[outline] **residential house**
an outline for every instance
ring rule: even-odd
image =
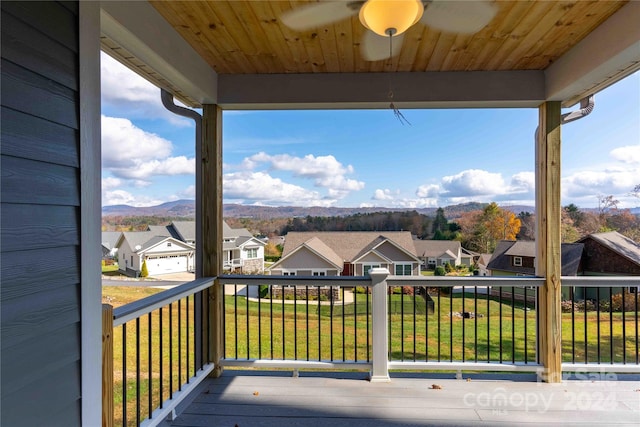
[[[266,244],[264,241],[255,237],[245,228],[230,228],[227,223],[223,221],[223,266],[224,270],[245,274],[255,274],[264,272],[264,248]]]
[[[640,275],[640,244],[625,236],[615,231],[610,232],[596,233],[591,234],[577,241],[584,245],[583,258],[583,263],[581,273],[585,275]]]
[[[497,244],[493,254],[487,266],[491,276],[535,276],[535,266],[536,250],[535,241],[520,241],[502,240]],[[562,276],[576,276],[581,270],[581,263],[583,248],[584,245],[580,243],[563,243],[561,246],[561,256]]]
[[[143,262],[145,263],[150,276],[163,274],[185,272],[192,272],[195,268],[195,247],[170,236],[166,227],[153,227],[153,230],[138,232],[123,232],[116,245],[118,252],[118,262],[119,270],[128,275],[137,277],[141,274]]]
[[[117,253],[117,249],[115,245],[120,237],[121,232],[109,231],[102,231],[102,256],[103,260],[112,260],[116,258]]]
[[[142,266],[142,262],[146,260],[148,270],[150,275],[183,272],[193,272],[195,268],[195,221],[175,221],[166,226],[149,226],[146,232],[124,232],[116,245],[119,251],[119,269],[129,275],[139,276]],[[251,235],[249,231],[243,228],[239,229],[232,229],[223,221],[223,262],[226,270],[247,274],[262,273],[264,269],[264,249],[265,243]]]
[[[424,72],[428,58],[445,58],[451,52],[447,43],[423,51],[415,47],[420,37],[406,37],[402,48],[417,53],[414,60],[386,73],[372,73],[353,48],[353,37],[336,38],[336,49],[321,50],[322,36],[278,48],[284,29],[268,8],[257,9],[265,2],[234,2],[239,9],[217,14],[217,9],[229,6],[224,2],[210,2],[208,6],[221,22],[213,26],[205,19],[189,21],[192,27],[175,23],[193,14],[198,2],[52,2],[2,1],[2,59],[2,210],[0,303],[2,364],[0,425],[31,425],[94,426],[102,423],[101,328],[100,237],[100,47],[192,108],[203,108],[203,122],[202,151],[196,150],[196,200],[201,204],[196,217],[203,225],[197,237],[204,247],[196,254],[199,266],[214,257],[201,274],[216,277],[220,269],[222,206],[222,160],[213,153],[221,153],[222,110],[292,108],[381,108],[390,104],[384,95],[390,84],[408,108],[448,107],[453,108],[540,108],[540,131],[536,146],[541,155],[536,164],[536,176],[560,181],[560,126],[544,126],[548,123],[560,123],[561,106],[568,107],[637,71],[640,3],[631,1],[575,2],[572,8],[557,12],[562,20],[579,13],[584,33],[564,25],[546,29],[522,19],[511,20],[511,14],[499,13],[490,28],[526,35],[499,46],[492,56],[501,67],[478,60],[478,52],[486,52],[491,40],[480,35],[457,61],[445,61],[469,71],[462,73],[444,63],[430,67],[439,70]],[[546,213],[547,232],[539,230],[539,242],[552,256],[553,240],[559,237],[560,195],[557,186],[536,185],[538,209]],[[220,46],[236,46],[220,49],[201,38],[199,24],[215,32]],[[270,61],[256,61],[256,45],[247,41],[259,38]],[[559,336],[559,325],[550,324],[539,336],[544,345],[552,332]],[[310,47],[319,56],[317,61],[291,61],[286,58],[302,58]],[[537,2],[540,16],[552,14],[553,2]],[[267,25],[256,28],[245,16],[262,16]],[[220,315],[212,310],[199,322],[200,326]],[[347,60],[335,53],[349,43]],[[217,347],[208,360],[218,365]],[[541,359],[547,368],[554,367],[542,353]],[[238,34],[227,30],[241,28]]]
[[[463,254],[460,241],[440,240],[419,240],[417,239],[413,241],[416,251],[418,257],[421,261],[423,268],[434,269],[438,266],[443,266],[447,263],[453,267],[463,264]],[[471,256],[465,252],[464,260],[466,265],[471,265]]]
[[[268,269],[272,275],[333,276],[337,275],[354,276],[365,275],[372,268],[380,267],[387,268],[392,274],[401,275],[419,275],[420,260],[416,253],[410,232],[289,232],[286,237],[282,257]]]
[[[584,245],[582,269],[581,274],[587,276],[597,276],[606,275],[625,276],[629,275],[636,276],[640,275],[640,244],[625,236],[615,231],[610,232],[593,233],[577,241]],[[589,299],[598,299],[597,289],[574,289],[575,298],[580,299],[585,297]],[[632,287],[627,290],[635,293],[640,290],[638,287]],[[622,288],[614,288],[612,292],[621,292]],[[600,295],[600,298],[608,298],[608,293]]]

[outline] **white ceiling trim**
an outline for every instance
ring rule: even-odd
[[[117,43],[176,87],[180,88],[185,94],[203,104],[215,104],[217,100],[217,74],[166,21],[147,1],[102,1],[101,6],[101,32]]]
[[[567,53],[560,58],[546,70],[547,100],[562,101],[564,107],[570,107],[581,99],[605,88],[640,69],[640,1],[631,1],[623,7]]]

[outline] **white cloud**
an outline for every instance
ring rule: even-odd
[[[511,177],[510,186],[506,189],[505,193],[510,194],[517,194],[522,193],[533,196],[535,192],[535,172],[519,172]]]
[[[623,195],[629,193],[638,182],[638,177],[640,177],[640,168],[634,169],[611,169],[604,171],[580,171],[563,178],[562,183],[562,188],[563,198],[567,199],[587,197],[591,197],[596,198],[598,194],[613,195]]]
[[[101,186],[103,191],[105,191],[113,189],[118,187],[122,184],[122,180],[117,178],[111,177],[107,177],[102,179],[102,181]]]
[[[163,175],[168,176],[195,174],[195,159],[183,156],[171,157],[173,146],[171,142],[155,134],[147,132],[137,127],[129,119],[102,116],[102,165],[104,169],[109,171],[117,178],[136,180],[134,185],[139,186],[148,185],[153,176]]]
[[[262,164],[274,171],[282,171],[291,172],[295,177],[313,180],[314,186],[327,189],[329,200],[345,198],[350,192],[362,190],[366,186],[364,182],[345,177],[354,172],[352,165],[345,166],[333,156],[315,156],[310,154],[303,157],[292,156],[287,154],[271,155],[264,152],[260,152],[243,160],[239,170],[250,171],[258,169]]]
[[[264,172],[237,172],[225,174],[223,178],[223,190],[225,202],[233,201],[252,204],[310,206],[333,206],[338,201],[335,199],[325,198],[321,197],[319,193],[302,187],[284,182],[280,178],[275,178]]]
[[[441,187],[436,184],[428,184],[419,186],[415,193],[417,197],[422,198],[437,198],[441,191]]]
[[[611,151],[610,154],[611,157],[624,163],[633,164],[640,164],[640,144],[636,145],[626,146],[616,148]]]
[[[392,200],[394,199],[394,195],[391,190],[387,189],[376,189],[372,198],[374,200],[381,200],[379,201],[388,200]]]
[[[103,104],[114,109],[131,118],[154,118],[168,121],[177,126],[193,126],[193,122],[185,118],[170,112],[163,106],[161,100],[160,89],[106,54],[101,53],[101,95]]]
[[[442,182],[443,194],[450,198],[462,197],[466,198],[472,196],[485,196],[500,193],[500,189],[505,187],[504,181],[500,173],[492,173],[487,171],[475,169],[470,169],[451,176],[446,176],[442,178]]]

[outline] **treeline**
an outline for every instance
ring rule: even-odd
[[[176,217],[146,216],[124,216],[116,215],[114,216],[108,216],[102,217],[102,231],[145,231],[149,225],[156,225],[163,226],[168,224],[173,221],[184,221],[186,218]]]
[[[295,218],[289,219],[286,225],[280,229],[280,235],[285,235],[291,231],[408,231],[420,238],[429,238],[432,234],[432,217],[414,211],[394,212],[380,212],[331,217],[313,216],[309,216],[302,218]]]

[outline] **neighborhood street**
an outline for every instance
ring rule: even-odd
[[[192,273],[188,273],[179,273],[160,275],[143,279],[137,279],[120,276],[109,277],[111,276],[102,275],[102,286],[118,286],[141,287],[158,287],[164,288],[173,287],[195,279],[195,275]]]

